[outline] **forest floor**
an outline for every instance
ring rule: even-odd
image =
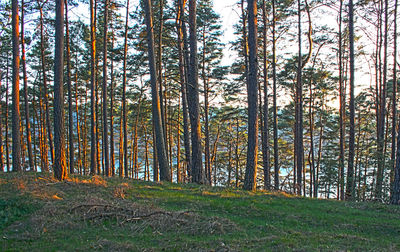
[[[37,173],[0,173],[0,251],[86,251],[90,250],[123,251],[266,251],[274,250],[327,251],[400,251],[400,208],[379,203],[366,202],[362,203],[308,199],[280,193],[260,192],[254,193],[240,190],[187,184],[157,183],[138,181],[130,179],[91,177],[75,177],[63,182],[57,182],[48,175]]]

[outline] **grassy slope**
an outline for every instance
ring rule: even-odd
[[[254,251],[277,250],[355,250],[400,251],[400,208],[372,203],[353,203],[297,198],[282,194],[254,193],[237,190],[191,185],[161,184],[113,178],[104,180],[100,178],[75,178],[67,182],[58,183],[45,174],[0,174],[0,250],[49,251],[67,251],[108,250],[117,251],[152,250],[237,251],[250,250]],[[154,215],[133,220],[130,217],[149,213]],[[105,206],[99,208],[92,205]]]

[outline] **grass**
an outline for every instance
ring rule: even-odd
[[[0,251],[82,251],[95,250],[118,251],[272,251],[278,250],[323,251],[400,251],[400,208],[371,202],[361,203],[308,199],[278,193],[254,192],[189,184],[155,183],[116,178],[105,179],[98,177],[76,177],[64,182],[57,182],[48,175],[35,173],[18,174],[14,173],[1,173],[0,178]]]

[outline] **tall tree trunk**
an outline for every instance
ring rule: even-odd
[[[162,61],[162,48],[163,42],[162,37],[164,26],[164,0],[159,0],[159,24],[158,35],[157,58],[157,68],[159,84],[160,107],[162,120],[161,121],[163,126],[164,136],[164,141],[166,150],[168,149],[167,132],[167,121],[166,108],[166,98],[164,95],[164,91],[165,91],[163,82]],[[167,159],[169,158],[168,155],[168,151],[167,154]]]
[[[96,94],[95,90],[96,82],[96,66],[95,62],[96,48],[96,35],[95,18],[94,1],[90,0],[90,16],[91,14],[90,21],[91,29],[90,33],[91,39],[91,83],[90,87],[91,91],[91,120],[91,150],[90,161],[91,165],[90,170],[90,174],[93,175],[96,173],[98,165],[97,159],[97,155],[96,126],[96,109],[95,105],[96,101]]]
[[[191,169],[192,181],[196,183],[203,183],[202,153],[201,140],[200,110],[199,99],[198,69],[197,44],[197,33],[196,10],[196,0],[189,0],[189,9],[190,51],[190,70],[188,74],[188,94],[189,110],[191,125],[192,153],[192,167]]]
[[[20,120],[19,97],[19,67],[20,63],[19,48],[19,24],[18,1],[14,0],[12,2],[12,35],[13,57],[13,65],[12,82],[13,80],[12,89],[12,151],[12,165],[13,171],[17,172],[21,171],[21,152],[20,129]]]
[[[64,180],[67,176],[67,171],[65,155],[65,146],[64,103],[63,84],[64,62],[63,54],[64,52],[64,0],[56,0],[56,24],[55,47],[54,82],[54,139],[55,151],[54,174],[55,178],[59,180]]]
[[[183,110],[183,121],[184,139],[185,155],[185,159],[186,167],[190,167],[191,162],[190,151],[190,147],[189,118],[188,113],[187,90],[187,80],[188,82],[187,74],[188,74],[185,67],[184,50],[183,24],[184,10],[184,5],[183,0],[178,0],[177,22],[178,44],[179,70],[180,75],[182,104]]]
[[[304,159],[303,136],[303,110],[302,77],[302,65],[303,65],[301,49],[301,2],[302,1],[298,0],[298,42],[299,50],[298,61],[297,78],[296,87],[295,104],[296,108],[295,117],[295,145],[296,167],[296,173],[297,179],[296,190],[298,195],[301,195],[302,183],[303,157]]]
[[[210,144],[209,123],[209,90],[208,79],[206,75],[205,63],[206,59],[206,45],[205,30],[205,26],[203,29],[202,40],[203,44],[202,71],[202,76],[204,87],[204,126],[205,140],[204,138],[205,144],[205,172],[206,180],[208,184],[211,184],[211,173],[210,152]]]
[[[398,134],[397,137],[397,142],[396,149],[397,147],[395,165],[393,173],[392,191],[391,196],[391,201],[390,199],[391,204],[395,204],[399,205],[400,203],[400,134]],[[395,1],[394,22],[394,55],[397,55],[397,12],[398,2],[397,0]],[[396,57],[394,57],[393,76],[393,86],[397,86],[397,66]],[[393,89],[394,95],[394,101],[396,96],[395,90],[397,89]],[[395,117],[395,113],[393,113],[393,117]],[[395,134],[391,136],[394,138]],[[393,111],[395,112],[395,106]],[[395,125],[392,126],[395,128]],[[392,148],[394,148],[393,145]]]
[[[354,180],[354,160],[355,138],[355,124],[354,120],[355,114],[354,88],[354,45],[354,31],[353,8],[353,0],[349,0],[349,33],[350,53],[349,58],[350,56],[350,108],[349,106],[350,114],[350,120],[349,143],[349,151],[348,168],[346,186],[346,200],[352,200],[354,195],[353,178]]]
[[[110,154],[111,170],[110,172],[113,177],[115,174],[115,163],[114,142],[114,120],[113,116],[114,104],[114,63],[113,54],[111,51],[111,63],[110,90]],[[114,28],[112,34],[112,48],[110,49],[114,50],[114,41],[115,43]]]
[[[78,151],[78,155],[77,160],[79,172],[82,176],[82,168],[81,149],[81,145],[80,130],[80,126],[79,119],[80,121],[79,109],[79,105],[78,82],[79,63],[78,60],[78,54],[76,51],[75,58],[76,65],[75,70],[75,105],[76,121],[77,135]],[[85,122],[86,121],[86,117],[84,117]],[[86,102],[85,104],[85,109],[86,107]],[[86,94],[85,97],[86,99]]]
[[[279,190],[279,160],[278,137],[278,133],[277,110],[277,96],[276,81],[277,83],[276,76],[276,19],[275,0],[272,0],[273,15],[272,32],[272,65],[273,77],[272,75],[273,81],[273,128],[274,150],[274,188],[275,190]]]
[[[343,0],[340,0],[339,19],[339,46],[338,44],[339,67],[339,123],[340,152],[339,157],[339,186],[339,193],[338,193],[340,200],[344,200],[344,166],[345,158],[344,160],[345,150],[345,124],[344,126],[345,118],[345,102],[346,100],[344,95],[345,93],[343,81],[343,63],[342,40],[342,18]]]
[[[74,148],[73,125],[73,110],[72,95],[73,97],[72,90],[71,76],[70,49],[69,33],[68,10],[68,0],[64,0],[65,8],[65,22],[66,28],[65,26],[66,32],[66,55],[67,71],[67,75],[68,97],[68,102],[69,136],[69,170],[70,174],[74,174]]]
[[[104,13],[104,26],[103,31],[104,29],[103,40],[103,84],[102,88],[103,96],[103,138],[104,150],[103,157],[105,164],[105,175],[110,177],[109,156],[108,136],[108,132],[107,99],[107,58],[108,54],[107,50],[108,50],[107,46],[108,42],[108,10],[109,0],[105,0]]]
[[[268,59],[267,52],[267,25],[268,25],[267,21],[266,4],[265,0],[263,0],[263,63],[264,85],[264,93],[263,116],[263,131],[262,138],[263,136],[262,145],[263,157],[264,179],[264,186],[267,191],[271,188],[270,168],[269,155],[270,157],[269,148],[269,128],[268,117],[269,119],[268,112],[268,74],[267,70],[268,66],[267,64]]]
[[[144,0],[146,27],[147,25],[147,33],[148,53],[150,72],[152,95],[152,112],[153,120],[155,128],[155,146],[157,150],[159,168],[160,172],[160,179],[164,181],[171,181],[170,172],[170,167],[169,167],[166,153],[164,133],[162,123],[160,104],[160,99],[158,91],[159,90],[156,70],[154,52],[154,41],[153,28],[152,13],[151,0]]]
[[[397,105],[396,101],[397,95],[397,66],[396,57],[393,57],[393,83],[392,112],[393,110],[392,119],[392,154],[391,158],[393,161],[393,165],[391,173],[390,180],[391,197],[390,202],[395,205],[396,201],[395,197],[397,192],[397,201],[400,205],[399,199],[400,201],[400,191],[395,192],[395,187],[397,182],[397,189],[400,189],[400,178],[399,180],[400,165],[397,164],[396,155],[396,148],[398,149],[400,145],[396,144],[396,123]],[[397,55],[397,0],[396,0],[394,7],[394,32],[393,30],[394,37],[393,46],[394,50],[393,55]],[[395,181],[396,176],[398,176],[397,181]]]
[[[127,51],[128,47],[127,43],[128,37],[128,32],[129,10],[129,0],[127,0],[126,5],[126,19],[125,24],[124,45],[123,66],[123,80],[122,101],[122,106],[123,128],[123,153],[124,165],[125,177],[128,177],[128,163],[127,142],[127,121],[126,100],[126,94],[127,76],[126,72],[127,62]]]
[[[375,198],[380,199],[382,198],[382,188],[383,180],[385,165],[385,153],[384,148],[385,142],[384,138],[385,132],[385,127],[386,105],[386,97],[387,75],[387,55],[388,33],[388,0],[385,0],[385,7],[384,11],[385,15],[384,30],[384,53],[383,76],[383,82],[381,82],[380,104],[380,108],[379,115],[380,120],[378,125],[380,126],[378,130],[378,163],[377,178],[375,194]]]
[[[44,26],[43,7],[44,3],[41,4],[40,0],[38,0],[38,4],[40,12],[40,39],[41,63],[43,80],[44,100],[45,110],[46,120],[45,118],[46,123],[48,138],[49,145],[50,149],[51,160],[54,165],[54,158],[53,139],[52,134],[50,117],[49,104],[48,93],[47,80],[45,56],[44,39]]]
[[[256,190],[257,165],[258,141],[257,131],[258,133],[258,101],[257,97],[258,91],[257,77],[258,73],[257,46],[257,1],[253,0],[248,0],[248,28],[249,60],[248,83],[247,87],[248,95],[248,135],[247,158],[244,189],[249,190]]]
[[[24,11],[25,7],[24,4],[24,0],[22,0],[21,3],[21,43],[23,72],[24,90],[24,95],[25,123],[26,135],[28,154],[29,164],[30,170],[33,170],[34,166],[34,162],[32,150],[31,139],[30,115],[29,110],[28,89],[28,82],[27,78],[26,61],[25,50],[24,29]]]

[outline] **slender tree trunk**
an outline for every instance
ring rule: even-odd
[[[67,71],[67,75],[68,97],[68,102],[69,136],[69,170],[70,174],[74,174],[74,148],[73,125],[73,110],[72,95],[73,97],[72,91],[71,74],[70,51],[69,31],[68,12],[68,1],[64,0],[65,8],[65,19],[66,39],[65,37],[66,43],[66,55]]]
[[[24,96],[25,122],[26,136],[28,153],[29,163],[30,170],[33,170],[34,166],[33,154],[32,152],[31,137],[30,116],[29,110],[28,89],[28,82],[27,78],[26,61],[25,50],[24,29],[24,12],[25,8],[24,4],[24,0],[22,0],[21,3],[21,39],[22,61],[23,70],[24,90]]]
[[[190,125],[188,113],[187,90],[187,71],[185,71],[184,49],[183,24],[184,9],[183,0],[178,0],[177,32],[178,34],[178,47],[179,67],[179,71],[180,75],[182,104],[183,110],[183,124],[184,136],[185,158],[186,167],[190,167],[191,162],[190,151],[190,142],[189,123]]]
[[[47,80],[45,56],[44,39],[44,26],[43,22],[44,22],[43,12],[43,8],[44,2],[42,5],[38,0],[38,4],[40,12],[40,36],[41,40],[40,44],[41,58],[41,63],[43,80],[44,100],[45,110],[46,120],[45,118],[47,128],[48,140],[50,148],[51,160],[54,165],[54,157],[53,140],[51,126],[49,107],[48,94]]]
[[[345,118],[345,99],[344,95],[345,91],[344,92],[343,77],[343,67],[342,36],[342,18],[343,0],[340,0],[339,19],[339,37],[338,54],[339,60],[339,100],[340,98],[339,105],[339,135],[340,141],[339,168],[338,180],[339,184],[339,196],[340,200],[344,200],[344,165],[345,159],[344,161],[345,149],[345,124],[344,126]]]
[[[111,175],[109,163],[109,156],[108,135],[108,115],[107,110],[108,112],[107,103],[107,83],[108,79],[107,74],[107,67],[108,61],[107,63],[108,51],[107,53],[108,47],[107,48],[108,40],[108,10],[109,0],[105,0],[104,13],[104,19],[103,50],[103,84],[102,88],[103,96],[103,138],[104,150],[103,157],[105,164],[105,173],[107,177]]]
[[[111,75],[110,79],[111,83],[110,84],[110,152],[111,170],[110,172],[112,176],[115,176],[115,163],[114,142],[114,120],[113,116],[114,104],[114,63],[113,54],[111,51]],[[114,34],[114,30],[113,28],[112,43],[112,51],[114,48],[114,44],[115,38]]]
[[[263,131],[262,138],[263,136],[262,145],[263,156],[264,176],[264,186],[266,190],[271,189],[270,168],[270,164],[269,159],[270,155],[269,148],[269,128],[268,117],[269,119],[268,112],[268,73],[267,71],[268,67],[267,63],[268,59],[267,52],[267,24],[266,2],[267,1],[263,0],[263,67],[264,81],[264,85],[263,90],[264,88],[263,120]]]
[[[56,0],[56,24],[55,47],[54,82],[54,136],[55,154],[54,173],[54,177],[59,180],[64,180],[67,176],[67,171],[65,155],[65,145],[64,102],[63,86],[64,60],[63,56],[64,50],[64,0]]]
[[[257,48],[257,2],[254,0],[248,0],[248,24],[249,34],[248,38],[249,48],[249,64],[248,83],[247,87],[248,91],[248,144],[246,169],[245,178],[244,189],[249,190],[256,190],[257,165],[258,141],[257,133],[258,131],[258,101],[257,96],[258,90],[257,79],[258,71]]]
[[[6,65],[6,91],[5,97],[6,95],[5,112],[6,110],[5,117],[5,140],[6,158],[6,162],[7,172],[10,172],[9,150],[9,143],[8,145],[9,137],[9,132],[8,128],[9,126],[8,122],[9,112],[9,102],[8,104],[9,98],[8,92],[9,88],[9,56],[7,52]]]
[[[97,156],[96,125],[96,109],[95,105],[96,95],[95,89],[96,83],[96,66],[95,62],[96,48],[96,35],[95,18],[94,1],[90,0],[90,14],[91,16],[90,20],[91,30],[90,34],[91,38],[91,86],[90,84],[91,90],[91,147],[91,152],[90,161],[91,163],[90,174],[93,175],[96,173],[98,165],[97,160]]]
[[[239,115],[237,115],[236,120],[236,136],[235,153],[235,178],[236,188],[240,187],[239,186]]]
[[[395,103],[396,105],[396,88],[393,88],[393,118],[392,133],[392,138],[393,136],[392,143],[392,158],[395,162],[393,169],[393,177],[391,185],[391,198],[390,202],[393,204],[400,204],[400,134],[397,135],[397,145],[394,145],[393,143],[396,136],[396,131],[395,127],[396,119],[396,108]],[[397,14],[398,0],[395,1],[394,20],[394,55],[397,55]],[[397,66],[396,57],[394,57],[393,68],[393,87],[397,86]],[[393,150],[397,148],[396,159],[394,159],[393,154]]]
[[[189,8],[190,52],[190,70],[188,74],[188,93],[189,111],[191,126],[192,152],[192,158],[191,160],[192,164],[191,173],[192,177],[192,181],[196,183],[203,183],[202,153],[201,140],[200,110],[199,99],[198,69],[197,44],[197,33],[196,10],[196,0],[189,0]]]
[[[206,179],[208,184],[211,184],[211,174],[210,153],[210,145],[209,124],[209,92],[208,79],[206,75],[205,63],[206,59],[205,60],[206,54],[206,45],[205,30],[205,26],[203,29],[202,39],[203,45],[202,69],[202,76],[204,87],[204,124],[205,140],[204,138],[205,144],[205,173]]]
[[[4,172],[4,153],[2,137],[3,133],[2,128],[2,121],[4,117],[3,116],[2,111],[2,107],[0,102],[0,171]],[[0,100],[2,99],[1,90],[1,84],[2,78],[3,76],[1,72],[0,77]]]
[[[127,121],[126,100],[126,93],[127,77],[126,73],[127,63],[127,53],[128,47],[127,43],[128,39],[128,32],[129,10],[129,0],[127,0],[126,5],[126,15],[124,41],[124,45],[123,66],[123,80],[122,101],[122,105],[123,127],[123,151],[124,165],[125,177],[128,177],[128,163],[127,142]]]
[[[384,138],[385,132],[385,126],[386,104],[386,99],[387,65],[387,55],[388,33],[388,0],[385,0],[385,7],[384,11],[385,15],[384,30],[384,54],[383,77],[383,82],[381,82],[380,105],[379,117],[380,119],[378,133],[378,161],[377,180],[376,185],[375,198],[380,199],[382,198],[382,188],[385,165],[384,166],[385,160],[385,153],[384,148],[385,142]]]
[[[12,27],[13,67],[12,82],[13,80],[12,89],[12,151],[12,169],[17,172],[21,171],[21,152],[20,129],[20,121],[19,98],[19,67],[20,63],[19,48],[19,20],[18,1],[14,0],[12,2]]]
[[[160,167],[160,179],[166,181],[171,181],[170,172],[170,168],[168,164],[164,140],[164,133],[162,123],[160,104],[160,99],[158,91],[159,90],[156,69],[155,65],[154,48],[153,23],[152,19],[151,0],[144,0],[145,12],[145,17],[147,29],[147,33],[148,53],[150,72],[152,92],[152,112],[153,120],[155,128],[155,146],[157,150],[159,169]]]
[[[159,0],[159,24],[158,35],[157,60],[157,66],[156,64],[158,74],[159,88],[160,104],[161,116],[162,120],[161,120],[163,128],[164,136],[165,149],[167,150],[168,149],[167,132],[167,127],[166,102],[166,98],[164,95],[164,90],[165,92],[163,80],[162,61],[162,47],[163,43],[164,15],[164,0]],[[168,151],[167,154],[167,159],[169,158],[168,155]]]
[[[121,110],[120,120],[119,135],[119,177],[121,177],[121,179],[124,175],[124,146],[123,148],[124,144],[123,127],[123,111]]]
[[[274,150],[274,188],[275,190],[279,190],[279,158],[278,137],[278,133],[277,110],[277,96],[276,81],[277,83],[276,76],[276,19],[275,0],[272,0],[273,15],[272,34],[272,65],[273,77],[272,75],[273,81],[273,128]]]
[[[303,136],[303,110],[302,77],[302,65],[303,65],[301,49],[301,2],[302,1],[298,0],[298,40],[299,50],[298,63],[297,76],[295,102],[296,107],[295,132],[295,146],[296,166],[296,170],[297,182],[296,186],[297,194],[301,196],[302,183],[303,157],[304,159]]]
[[[78,154],[77,161],[79,173],[82,175],[82,168],[81,149],[81,145],[80,130],[80,126],[79,119],[80,121],[79,109],[79,105],[78,82],[79,63],[78,60],[78,53],[76,53],[75,56],[75,65],[76,63],[75,72],[75,106],[76,120],[77,136],[78,150]],[[83,119],[86,120],[86,118]]]
[[[354,119],[355,115],[354,86],[354,72],[355,74],[354,67],[354,31],[353,8],[353,0],[349,0],[349,28],[350,56],[349,54],[350,60],[350,108],[349,106],[350,114],[350,120],[349,143],[349,152],[348,167],[346,189],[346,200],[352,200],[354,195],[353,181],[354,177],[354,153],[355,145],[354,147],[355,137],[355,126]]]

